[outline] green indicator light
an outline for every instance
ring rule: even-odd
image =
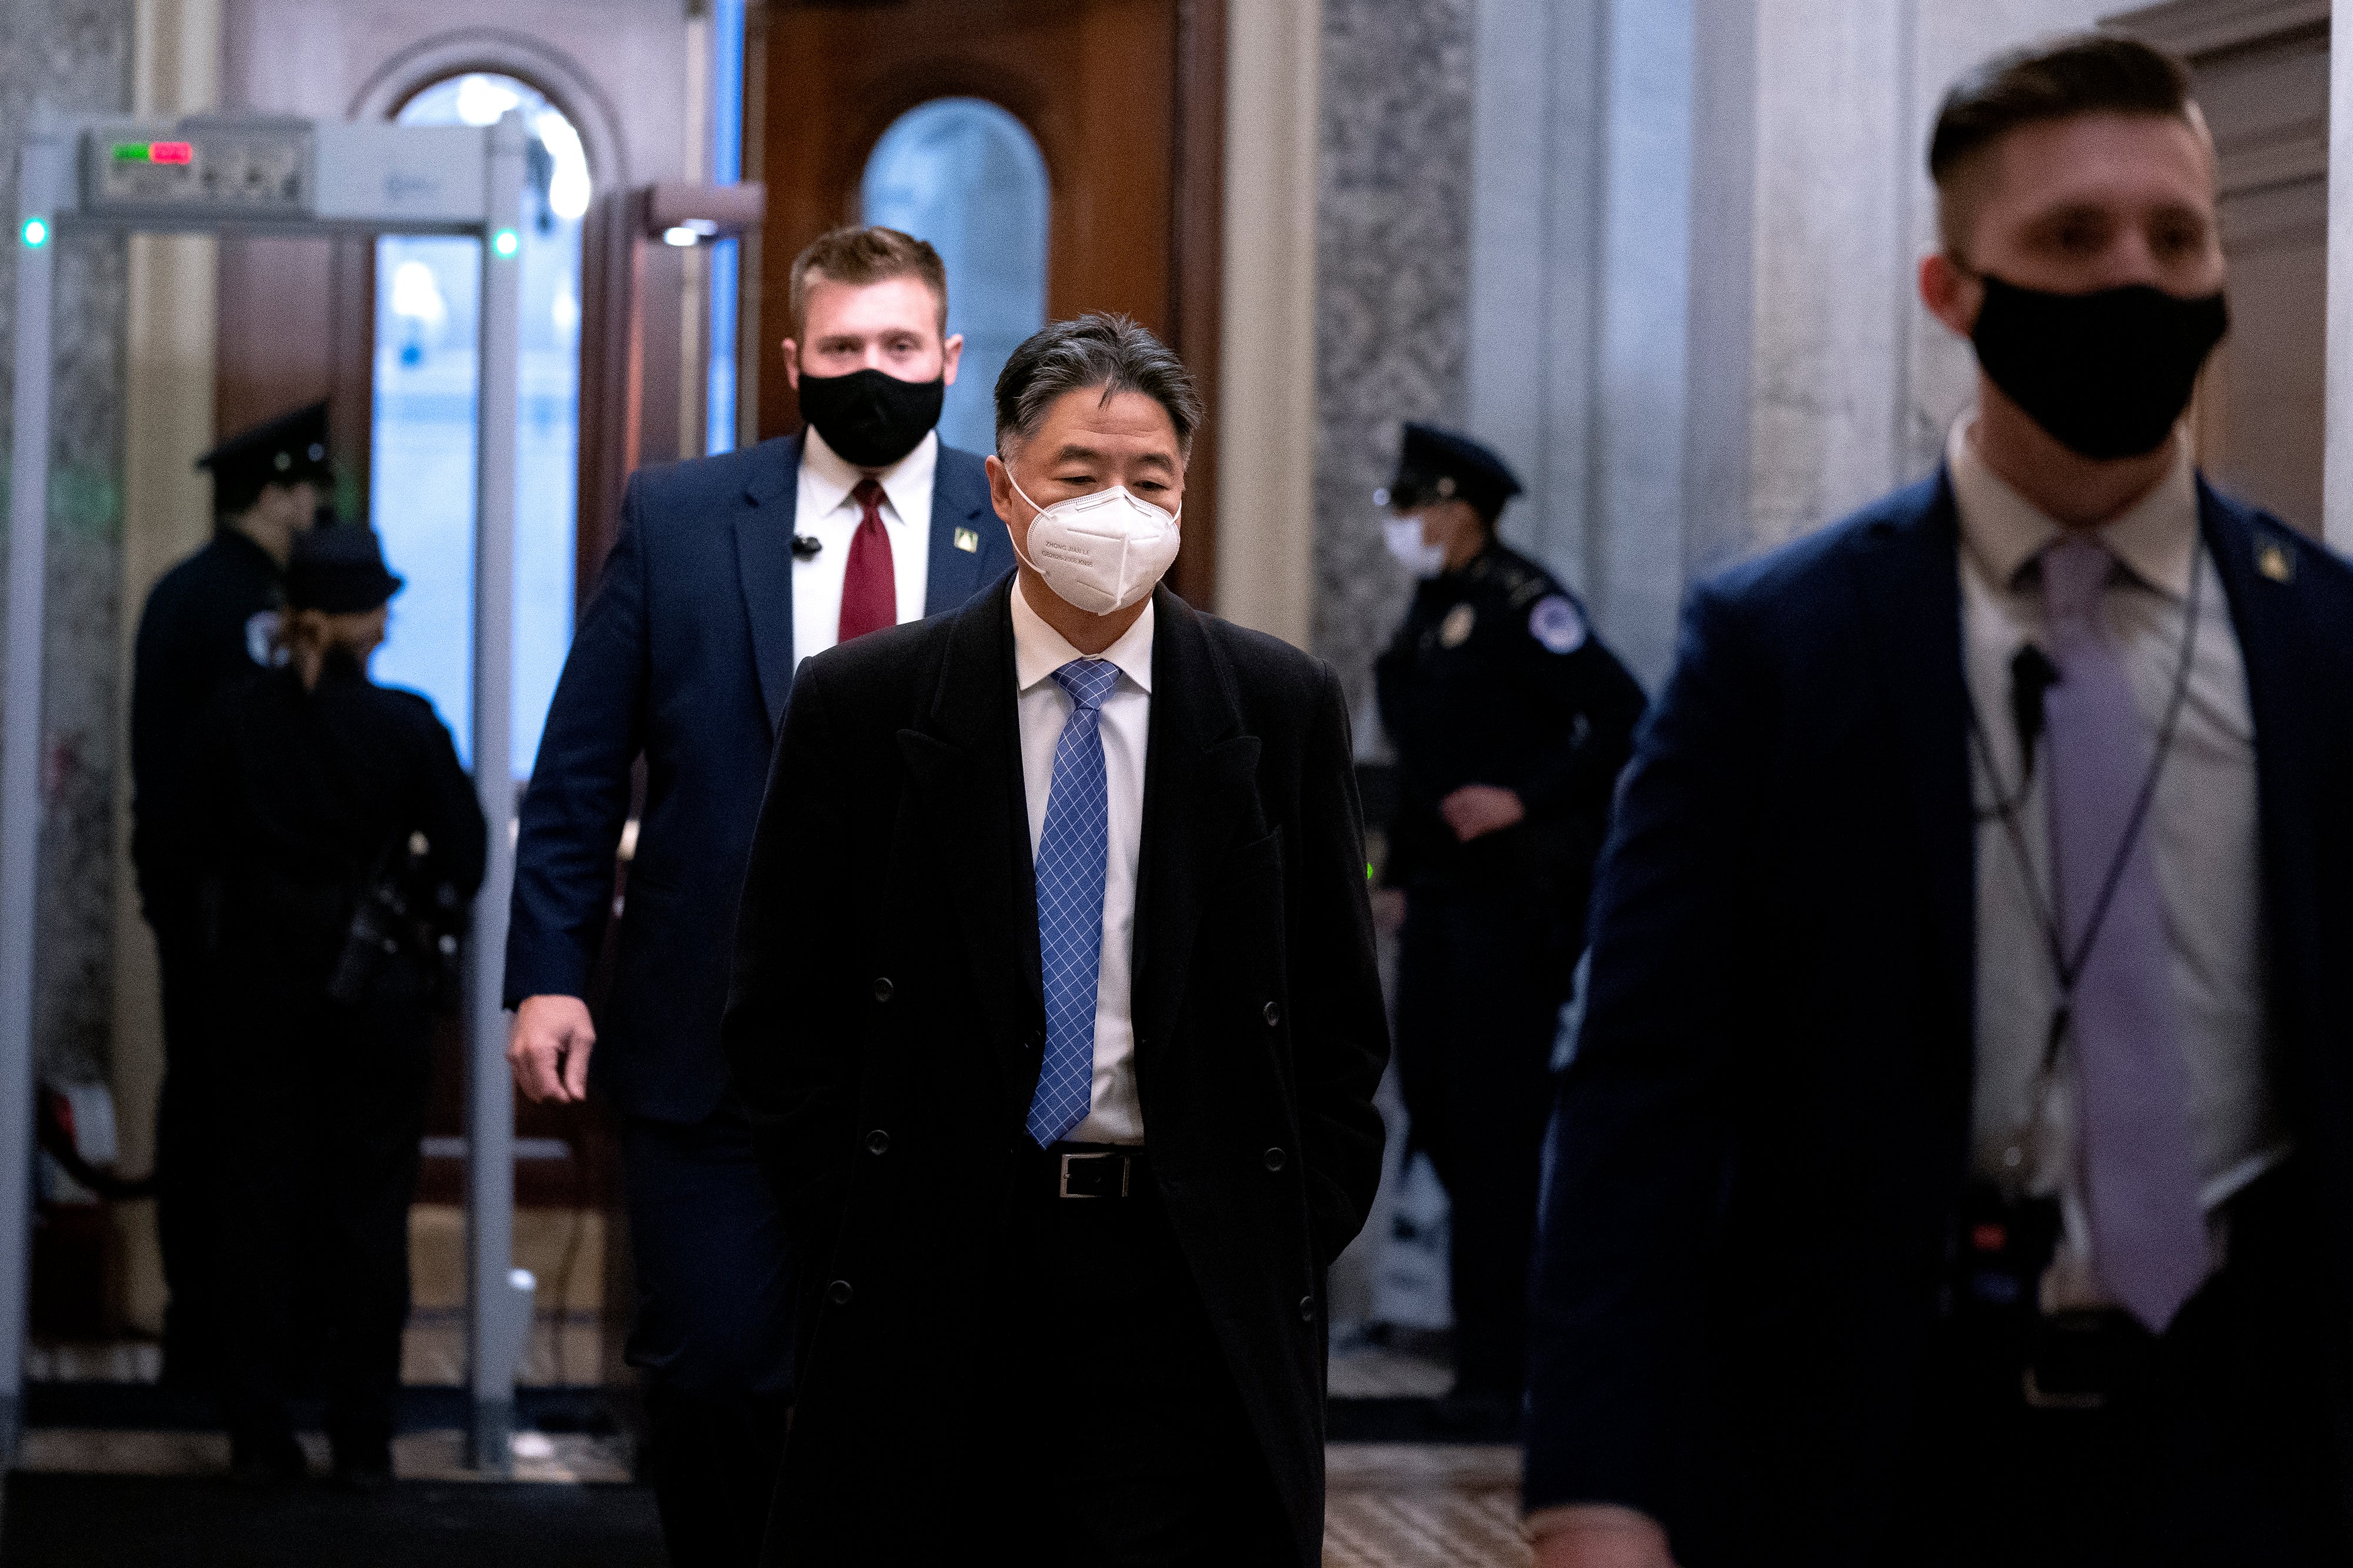
[[[25,219],[21,232],[23,242],[28,248],[38,248],[46,245],[50,237],[50,227],[45,219],[37,216]]]
[[[494,253],[501,258],[511,258],[517,254],[519,247],[519,237],[516,230],[510,228],[501,228],[495,232],[491,243]]]
[[[113,143],[111,150],[111,156],[114,162],[148,162],[150,156],[149,144],[145,142]]]

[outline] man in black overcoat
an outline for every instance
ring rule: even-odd
[[[1132,321],[1095,316],[1048,327],[1016,352],[999,381],[992,495],[1023,563],[965,609],[819,654],[802,668],[787,710],[744,892],[724,1042],[799,1265],[799,1397],[767,1542],[773,1564],[925,1563],[1017,1552],[1024,1563],[1315,1564],[1323,1529],[1324,1270],[1360,1226],[1376,1188],[1384,1131],[1371,1099],[1388,1053],[1344,699],[1331,671],[1283,644],[1199,614],[1154,584],[1173,555],[1198,399],[1182,364]]]

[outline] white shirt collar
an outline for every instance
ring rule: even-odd
[[[1947,439],[1947,458],[1964,544],[1993,583],[2004,588],[2014,586],[2022,569],[2066,531],[1992,470],[1968,437],[1977,416],[1971,409],[1954,424]],[[2100,542],[2142,583],[2178,600],[2187,595],[2198,534],[2198,499],[2189,441],[2177,430],[2172,464],[2152,490],[2094,531]]]
[[[1011,592],[1011,613],[1015,644],[1018,690],[1025,694],[1045,681],[1065,664],[1088,657],[1079,652],[1030,606],[1018,576]],[[1152,689],[1151,662],[1155,609],[1149,598],[1137,620],[1099,657],[1115,665],[1121,673],[1146,694]]]
[[[840,507],[865,474],[831,449],[813,425],[807,428],[801,461],[818,516],[827,516]],[[875,476],[900,521],[922,514],[912,508],[914,497],[928,497],[934,488],[939,443],[935,430],[928,433],[905,457]]]

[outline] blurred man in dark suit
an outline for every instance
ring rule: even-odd
[[[1383,1130],[1371,1100],[1387,1054],[1345,703],[1332,671],[1280,642],[1197,613],[1155,584],[1175,555],[1198,400],[1186,369],[1148,332],[1120,317],[1052,324],[1015,351],[997,384],[993,498],[1023,564],[963,612],[819,656],[803,672],[787,715],[746,881],[725,1040],[801,1268],[799,1402],[769,1540],[769,1563],[1315,1565],[1323,1528],[1324,1268],[1360,1227],[1377,1185]]]
[[[2205,485],[2178,421],[2226,320],[2212,147],[2179,64],[2137,43],[2094,36],[1996,58],[1951,89],[1929,149],[1944,233],[1918,278],[1927,309],[1976,347],[1979,390],[1935,477],[1694,593],[1674,674],[1639,744],[1599,881],[1588,1012],[1559,1109],[1536,1294],[1526,1496],[1542,1565],[2314,1565],[2348,1561],[2346,1361],[2353,1247],[2353,852],[2340,797],[2353,769],[2353,571],[2294,529]]]
[[[652,1474],[674,1563],[744,1565],[755,1554],[791,1392],[785,1241],[720,1049],[719,1026],[737,895],[776,726],[800,661],[841,641],[957,606],[1012,564],[1004,528],[991,510],[982,458],[941,446],[934,428],[963,342],[946,334],[946,278],[932,247],[890,229],[852,227],[820,237],[794,263],[786,363],[810,427],[804,436],[632,477],[618,539],[565,667],[522,815],[504,990],[516,1013],[510,1056],[521,1089],[536,1100],[578,1100],[594,1079],[627,1120],[624,1160],[640,1305],[628,1353],[649,1374]],[[648,781],[602,1034],[584,1000],[613,900],[615,863],[641,756]]]

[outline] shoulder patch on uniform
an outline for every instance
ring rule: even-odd
[[[248,619],[244,628],[246,651],[253,663],[265,668],[274,667],[280,660],[277,640],[281,620],[280,612],[273,608],[256,613]]]
[[[1587,641],[1588,630],[1584,618],[1572,600],[1564,595],[1553,594],[1537,602],[1530,612],[1528,628],[1532,636],[1550,652],[1564,655],[1574,652]]]

